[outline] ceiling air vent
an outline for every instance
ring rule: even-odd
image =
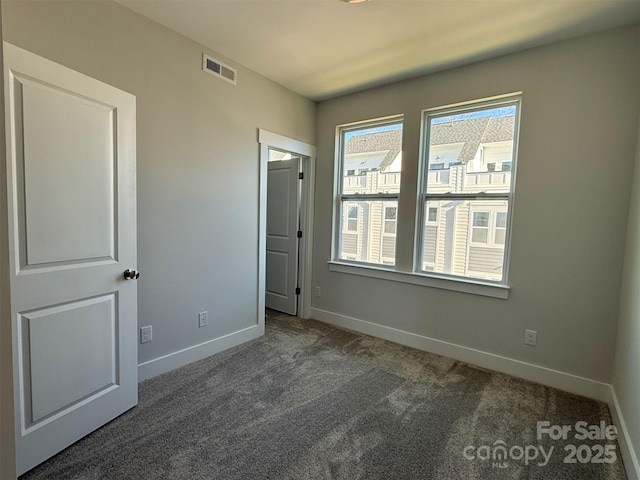
[[[235,85],[236,85],[237,71],[236,69],[225,64],[203,53],[203,64],[202,66],[204,71],[218,77]]]

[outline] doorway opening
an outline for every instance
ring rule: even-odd
[[[295,154],[269,147],[268,152],[266,241],[265,302],[266,308],[296,316],[298,312],[301,289],[299,279],[300,244],[303,234],[300,204],[304,177],[301,171],[302,157]]]
[[[265,307],[304,318],[309,318],[311,298],[311,260],[313,200],[315,161],[315,147],[296,140],[259,129],[260,155],[260,204],[259,285],[258,320],[263,326]]]

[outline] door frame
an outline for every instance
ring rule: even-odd
[[[270,148],[291,153],[301,157],[301,171],[304,177],[301,187],[300,206],[301,228],[303,235],[299,245],[299,256],[298,275],[301,292],[298,304],[298,316],[304,319],[310,318],[312,291],[311,284],[314,198],[315,184],[316,147],[292,138],[284,136],[262,129],[258,129],[259,155],[259,222],[258,267],[258,324],[264,329],[265,296],[266,276],[266,240],[267,166]]]

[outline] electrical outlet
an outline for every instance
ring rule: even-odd
[[[152,327],[150,324],[149,326],[141,327],[140,330],[140,342],[141,344],[151,342],[152,340]]]
[[[208,325],[208,312],[206,311],[199,313],[198,316],[199,327],[203,327]]]
[[[532,346],[536,346],[537,340],[537,331],[527,329],[526,331],[525,329],[525,339],[524,344]]]
[[[317,297],[321,297],[321,288],[320,286],[316,286],[314,290],[314,296]]]

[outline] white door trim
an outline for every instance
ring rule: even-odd
[[[311,274],[313,227],[316,151],[315,146],[284,136],[261,129],[258,129],[258,141],[260,145],[259,200],[258,285],[258,324],[264,327],[265,293],[266,259],[266,215],[268,147],[297,154],[302,157],[301,168],[304,175],[300,208],[302,219],[301,227],[303,234],[300,249],[299,279],[301,291],[301,296],[298,315],[302,318],[310,318],[311,300]]]

